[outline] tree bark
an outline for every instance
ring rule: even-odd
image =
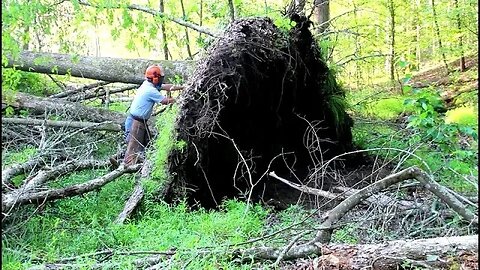
[[[49,98],[43,98],[30,95],[23,93],[17,92],[13,102],[10,104],[2,100],[2,105],[6,104],[15,108],[22,109],[27,109],[31,112],[37,114],[43,114],[46,112],[51,112],[55,114],[63,113],[68,114],[73,116],[72,119],[86,120],[92,122],[100,122],[111,121],[117,124],[123,123],[125,117],[124,114],[100,108],[89,107],[78,103]]]
[[[315,0],[314,4],[315,6],[315,17],[318,24],[317,29],[317,34],[322,34],[328,29],[329,25],[330,17],[329,0]]]
[[[228,0],[229,12],[231,22],[233,22],[235,19],[235,12],[233,0]]]
[[[185,39],[187,51],[189,58],[187,59],[193,59],[192,53],[190,47],[190,41],[188,32],[188,28],[186,26],[185,28]],[[180,0],[180,1],[182,12],[183,17],[185,18],[187,17],[186,14],[184,6],[183,0]]]
[[[165,23],[162,19],[160,22],[161,27],[160,31],[161,30],[162,39],[163,47],[164,58],[165,60],[169,60],[169,56],[168,58],[169,53],[167,39],[166,32]],[[164,11],[164,0],[160,0],[159,6],[159,10],[163,15]]]
[[[453,255],[457,259],[466,253],[475,253],[478,248],[478,242],[476,234],[471,236],[464,236],[444,237],[415,240],[398,240],[380,244],[350,245],[330,245],[321,251],[328,253],[318,258],[316,261],[320,270],[322,267],[333,267],[329,269],[365,269],[365,268],[386,270],[391,269],[397,269],[403,265],[407,264],[413,267],[417,266],[422,269],[432,267],[436,269],[448,269],[448,264],[447,257]]]
[[[460,57],[460,67],[459,67],[461,72],[464,72],[466,69],[465,57],[464,53],[463,42],[463,35],[460,35],[459,38],[459,44],[461,56]],[[461,19],[459,9],[459,5],[458,0],[456,0],[454,1],[456,12],[456,18],[458,33],[462,33],[462,29],[461,24],[462,26]]]
[[[145,70],[149,65],[158,64],[164,68],[166,82],[168,82],[176,76],[180,76],[186,80],[192,71],[195,61],[174,61],[141,59],[131,59],[102,57],[80,56],[76,57],[66,54],[26,51],[22,51],[19,55],[17,60],[7,55],[8,63],[5,67],[10,68],[14,67],[19,70],[39,73],[65,75],[67,74],[72,76],[112,82],[117,82],[137,84],[141,84],[144,80],[144,74]]]

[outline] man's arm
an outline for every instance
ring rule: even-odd
[[[169,91],[174,91],[183,90],[184,88],[185,87],[181,85],[167,84],[162,84],[161,89]]]

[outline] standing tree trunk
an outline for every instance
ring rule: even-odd
[[[324,34],[326,30],[327,30],[329,26],[330,14],[329,4],[329,0],[315,0],[314,4],[315,8],[314,13],[315,13],[315,17],[318,24],[316,33],[320,35]]]
[[[185,31],[186,45],[189,58],[189,59],[193,59],[192,53],[191,53],[189,37],[188,33],[188,29],[189,28],[185,27]],[[183,18],[186,18],[186,15],[183,0],[180,0],[182,11]]]
[[[304,12],[306,1],[307,0],[291,0],[287,10],[287,14],[290,18],[293,14],[298,14],[302,16],[306,15],[305,14],[305,10]]]
[[[228,0],[229,9],[230,13],[229,11],[230,14],[231,20],[232,23],[235,19],[235,12],[233,0]]]
[[[420,25],[421,21],[420,20],[421,0],[416,0],[416,9],[414,18],[416,34],[416,52],[415,50],[416,66],[417,70],[420,70],[421,66],[421,29]]]
[[[361,85],[359,85],[362,80],[362,68],[359,62],[360,61],[355,61],[355,69],[356,85],[358,89]],[[353,11],[354,19],[354,25],[358,30],[358,12],[355,0],[352,0]],[[360,44],[359,37],[358,35],[354,35],[355,52],[358,56],[361,55],[361,48]]]
[[[166,31],[165,27],[165,23],[162,19],[160,23],[161,25],[161,31],[163,47],[164,56],[165,60],[168,60],[169,58],[169,53],[167,44]],[[159,10],[163,15],[164,11],[164,0],[160,0],[159,9]]]
[[[446,58],[446,56],[443,48],[442,41],[440,33],[440,29],[439,27],[437,15],[435,7],[435,0],[431,0],[432,10],[433,14],[433,18],[435,26],[435,31],[438,41],[439,49],[442,55],[442,57],[446,70],[447,74],[451,73],[450,72]]]
[[[463,72],[464,72],[466,68],[464,52],[463,45],[463,38],[461,24],[461,19],[460,15],[459,8],[458,0],[454,0],[455,7],[456,11],[456,17],[457,27],[459,35],[459,45],[461,54],[460,61],[460,71]]]
[[[394,5],[393,0],[388,0],[387,4],[389,12],[390,17],[389,18],[389,47],[390,53],[388,63],[389,74],[390,80],[392,83],[392,87],[394,87],[395,79],[395,53],[396,55],[395,48],[395,9]]]

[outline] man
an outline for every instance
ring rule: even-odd
[[[131,165],[137,163],[141,157],[145,147],[148,143],[150,139],[150,133],[148,129],[147,122],[152,114],[153,108],[156,103],[160,103],[164,105],[170,104],[175,102],[175,99],[170,96],[170,91],[175,91],[183,89],[184,87],[171,84],[163,84],[164,77],[164,73],[161,67],[157,65],[152,65],[147,68],[145,74],[145,80],[137,91],[129,109],[127,117],[125,121],[125,139],[127,143],[127,150],[125,154],[124,161],[126,165]],[[167,96],[163,96],[160,92],[160,90],[167,90]]]

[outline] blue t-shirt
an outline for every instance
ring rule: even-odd
[[[155,103],[159,103],[165,98],[154,85],[150,82],[144,81],[138,89],[129,109],[129,113],[137,117],[144,119],[149,119],[152,113],[153,107]]]

